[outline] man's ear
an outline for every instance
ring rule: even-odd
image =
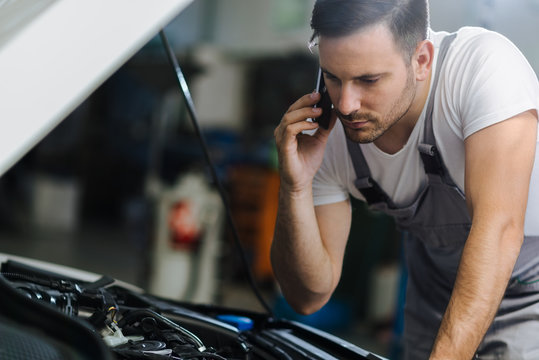
[[[415,69],[416,77],[416,81],[422,81],[427,80],[431,70],[434,57],[434,47],[431,41],[427,40],[423,40],[417,45],[415,53],[412,59],[413,64]]]

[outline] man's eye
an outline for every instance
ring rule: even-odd
[[[325,74],[325,80],[334,81],[337,79],[335,76],[327,74]]]
[[[326,75],[325,80],[326,82],[335,84],[339,82],[338,78],[334,76],[330,75]]]
[[[361,80],[363,81],[362,82],[366,83],[367,84],[373,84],[377,82],[380,78],[365,78]]]

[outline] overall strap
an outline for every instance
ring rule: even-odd
[[[394,207],[390,198],[376,182],[371,175],[369,167],[361,150],[359,144],[355,143],[346,137],[347,145],[349,153],[350,153],[353,165],[356,175],[356,179],[354,183],[359,192],[363,195],[368,205],[381,202],[386,203],[391,207]]]
[[[426,109],[424,135],[423,143],[419,143],[418,148],[427,174],[433,174],[444,175],[444,166],[440,155],[436,147],[436,143],[433,128],[433,112],[436,89],[439,81],[440,73],[444,60],[451,44],[456,37],[455,33],[447,36],[443,39],[439,49],[439,53],[437,63],[434,79],[432,85],[432,89]]]

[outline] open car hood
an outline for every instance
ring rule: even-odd
[[[193,0],[170,0],[148,1],[142,0],[88,1],[66,0],[1,0],[0,8],[0,176],[4,173],[70,113],[100,85],[186,7]]]

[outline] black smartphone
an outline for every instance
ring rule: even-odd
[[[322,108],[322,114],[318,117],[312,120],[319,123],[324,129],[328,129],[331,117],[332,103],[329,94],[325,85],[323,74],[321,69],[319,68],[316,86],[316,91],[321,94],[321,98],[319,102],[313,106]]]

